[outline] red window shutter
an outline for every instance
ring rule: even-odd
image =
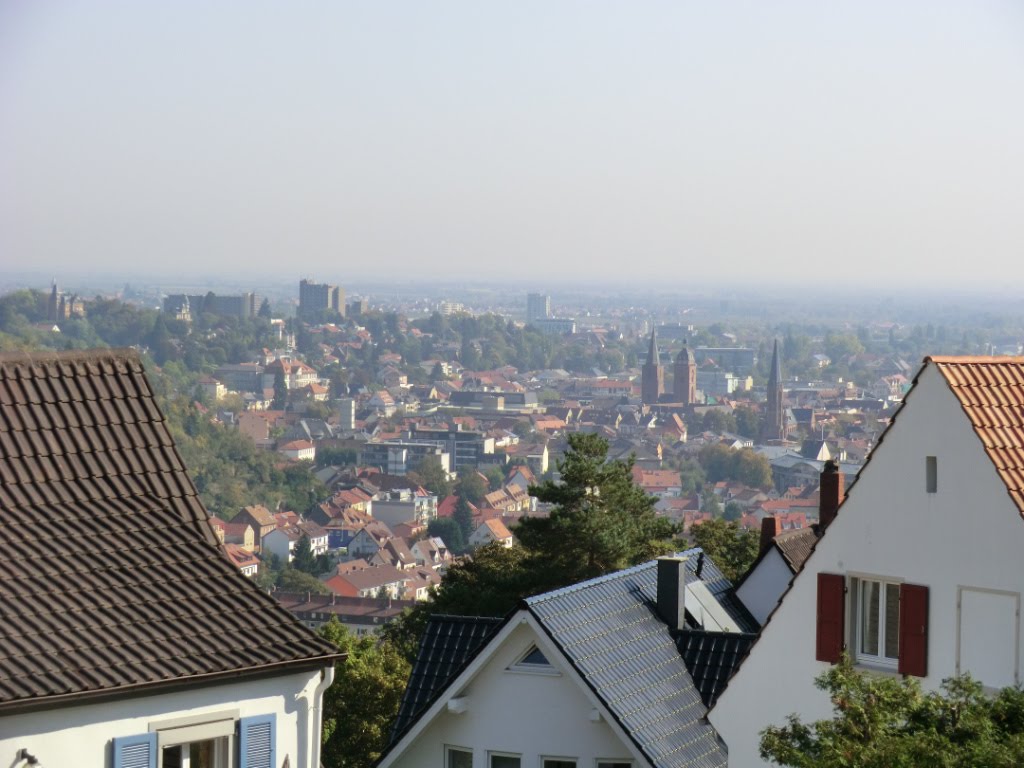
[[[845,576],[837,574],[818,573],[816,648],[816,660],[832,663],[836,663],[840,660],[844,646],[845,592]]]
[[[928,611],[929,591],[928,587],[909,584],[900,584],[899,652],[898,669],[900,674],[924,677],[927,673],[927,659]]]

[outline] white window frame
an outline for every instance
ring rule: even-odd
[[[848,604],[851,656],[856,664],[874,667],[886,670],[897,670],[899,663],[899,591],[902,579],[874,574],[851,574],[848,581],[849,595]],[[862,586],[868,582],[878,585],[880,590],[878,609],[878,627],[877,646],[880,652],[876,655],[862,652],[862,616],[864,608],[865,594]],[[887,626],[886,607],[886,594],[890,588],[895,588],[897,603],[896,628],[897,648],[896,657],[885,656],[885,639]]]
[[[453,752],[457,752],[467,754],[470,756],[470,764],[473,765],[474,752],[472,748],[455,745],[450,745],[446,744],[444,747],[444,768],[450,768],[450,756]]]
[[[531,643],[525,650],[516,657],[516,661],[506,668],[506,672],[556,677],[561,675],[558,669],[552,665],[548,653],[535,643]],[[524,659],[532,653],[534,649],[538,650],[547,660],[547,664],[524,663]]]
[[[515,753],[500,751],[489,751],[487,753],[487,768],[493,768],[493,757],[499,757],[514,758],[518,760],[520,768],[522,768],[522,753]]]
[[[548,761],[556,762],[563,762],[570,763],[578,768],[579,761],[577,757],[550,755],[541,755],[539,758],[539,768],[547,768]]]
[[[227,710],[199,715],[158,721],[150,724],[148,731],[157,735],[157,744],[156,761],[157,768],[163,768],[163,752],[166,747],[183,746],[196,742],[214,740],[221,740],[216,747],[217,753],[216,764],[222,768],[235,768],[235,736],[240,716],[239,710]],[[186,767],[189,761],[185,759]]]

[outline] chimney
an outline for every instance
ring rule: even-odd
[[[771,547],[775,537],[779,532],[779,519],[773,515],[767,515],[762,518],[759,548],[759,554],[762,554]]]
[[[838,463],[833,460],[827,460],[820,476],[819,522],[821,530],[826,529],[836,517],[844,496],[844,486],[843,475],[839,470]]]
[[[685,628],[685,602],[687,574],[686,563],[687,558],[667,556],[657,558],[657,612],[666,623],[670,630],[679,630]]]

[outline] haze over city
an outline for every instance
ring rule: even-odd
[[[816,282],[904,291],[926,283],[941,286],[1020,285],[1024,232],[1019,193],[1024,173],[1024,10],[1015,2],[884,3],[411,3],[3,3],[0,12],[0,256],[4,271],[68,272],[288,276],[300,271],[329,279],[573,279],[668,285],[709,282],[783,285]]]

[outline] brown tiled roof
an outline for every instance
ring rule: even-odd
[[[55,353],[47,356],[0,355],[0,548],[5,554],[0,574],[0,711],[78,702],[83,698],[248,674],[266,674],[281,666],[330,664],[335,649],[306,630],[291,615],[239,573],[224,554],[173,443],[136,355],[129,351]]]
[[[925,359],[926,363],[934,363],[959,401],[1018,509],[1024,514],[1024,357],[955,357],[933,356]]]

